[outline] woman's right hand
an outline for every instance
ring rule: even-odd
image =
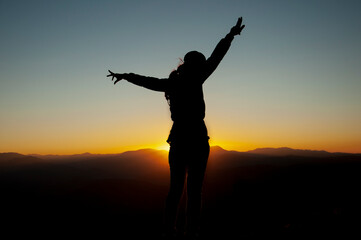
[[[242,25],[242,17],[240,18],[238,18],[238,20],[235,26],[231,28],[231,29],[230,33],[234,36],[236,35],[240,35],[241,32],[245,26],[246,25]]]

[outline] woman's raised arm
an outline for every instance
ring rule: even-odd
[[[232,41],[235,35],[240,35],[241,32],[245,26],[246,25],[242,25],[242,18],[243,17],[239,18],[235,26],[233,26],[228,34],[222,39],[219,42],[209,58],[207,60],[206,67],[206,71],[204,81],[212,74],[219,64],[229,49]]]

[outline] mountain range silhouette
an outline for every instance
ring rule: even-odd
[[[0,183],[2,215],[3,222],[2,232],[9,231],[15,236],[23,234],[46,238],[66,237],[70,234],[74,237],[91,237],[98,236],[103,238],[131,236],[131,238],[155,237],[159,236],[162,219],[164,202],[169,186],[169,167],[167,163],[168,152],[150,149],[144,149],[116,154],[36,155],[24,155],[16,153],[0,153]],[[204,183],[203,232],[204,239],[211,237],[221,237],[253,239],[273,237],[290,239],[312,237],[340,237],[360,236],[359,229],[361,209],[358,191],[361,180],[361,154],[333,153],[322,151],[298,150],[287,148],[263,148],[245,152],[229,151],[217,146],[212,147]],[[180,211],[180,217],[184,217],[184,212]]]

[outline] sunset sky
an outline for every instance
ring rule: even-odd
[[[306,1],[265,1],[251,0],[187,1],[155,0],[103,1],[0,0],[0,152],[9,152],[49,154],[98,153],[115,153],[142,148],[165,148],[168,134],[172,124],[167,103],[162,93],[149,91],[121,80],[116,86],[106,77],[108,69],[117,72],[132,72],[144,75],[165,78],[178,64],[180,59],[190,50],[198,50],[208,57],[220,39],[224,37],[241,15],[246,25],[242,35],[235,38],[229,51],[218,68],[203,86],[207,108],[205,121],[208,127],[212,145],[218,145],[230,150],[245,151],[260,147],[280,147],[361,153],[361,1],[342,0]]]

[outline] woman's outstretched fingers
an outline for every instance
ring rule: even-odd
[[[109,70],[108,70],[110,74],[107,75],[107,77],[112,77],[112,82],[114,80],[115,74]]]

